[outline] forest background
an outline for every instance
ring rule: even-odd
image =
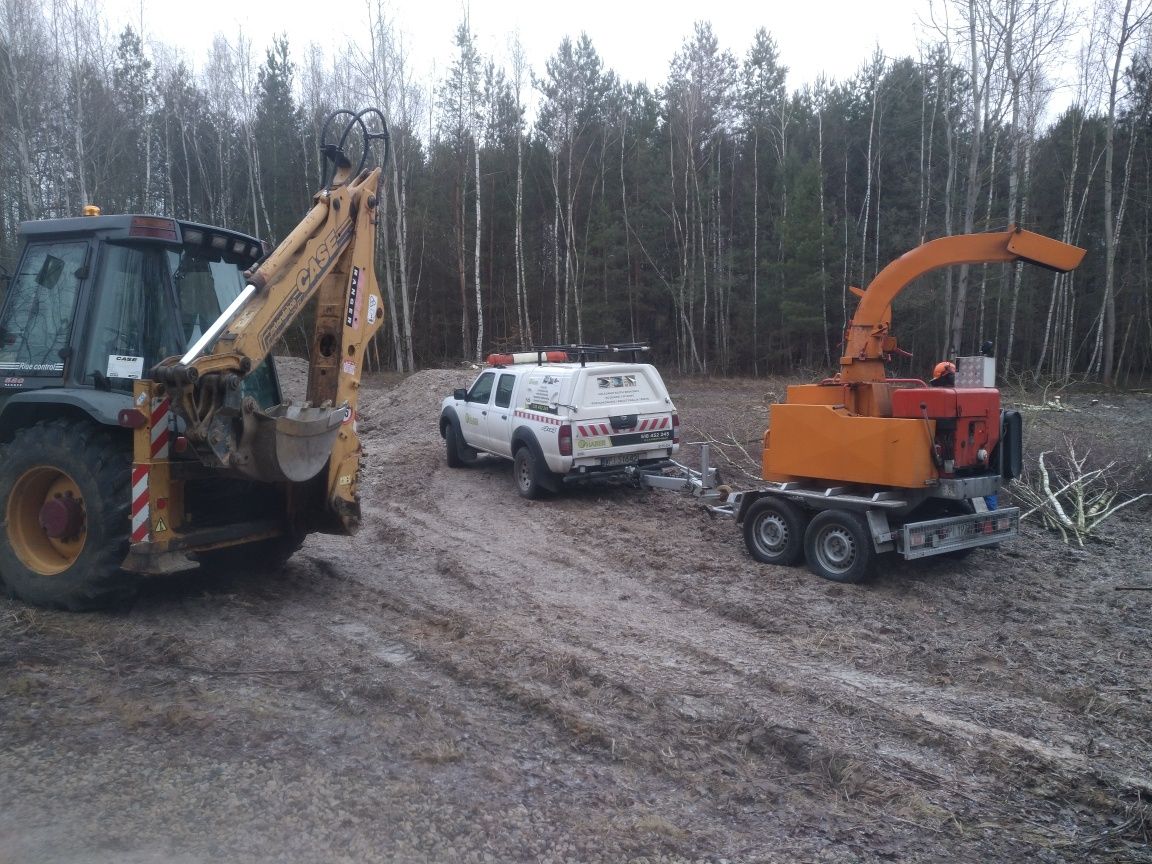
[[[1008,380],[1143,386],[1152,378],[1152,158],[1152,1],[1102,0],[1083,16],[1060,0],[947,0],[928,5],[928,34],[915,57],[864,56],[848,81],[821,79],[791,91],[771,32],[755,30],[742,57],[721,48],[707,20],[694,25],[657,86],[626,82],[605,66],[587,35],[564,38],[541,69],[531,69],[515,43],[507,60],[482,56],[466,16],[444,52],[443,76],[423,81],[414,74],[383,0],[368,0],[363,40],[337,58],[277,35],[259,47],[243,35],[219,35],[200,66],[129,28],[110,34],[99,6],[64,0],[0,0],[0,267],[12,272],[22,220],[77,215],[91,202],[107,213],[145,212],[225,226],[278,242],[299,221],[322,182],[318,134],[333,108],[376,106],[389,118],[392,138],[378,266],[390,314],[372,356],[378,366],[406,371],[536,344],[647,340],[656,362],[682,372],[726,375],[833,371],[855,299],[848,286],[863,286],[891,260],[930,238],[1018,225],[1088,248],[1085,265],[1067,276],[1015,264],[949,268],[926,277],[897,300],[894,331],[915,359],[895,358],[894,372],[922,378],[939,358],[971,353],[991,339]],[[1053,86],[1070,75],[1068,106],[1053,111]],[[290,348],[308,351],[300,331]]]

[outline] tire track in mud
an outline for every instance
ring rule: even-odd
[[[408,548],[380,563],[394,571],[385,577],[358,571],[354,579],[412,621],[452,631],[450,643],[422,634],[418,652],[464,683],[482,685],[550,719],[574,739],[678,778],[701,777],[735,799],[753,789],[804,788],[824,808],[861,820],[878,809],[894,817],[910,801],[930,796],[924,811],[954,819],[1024,825],[1018,810],[1051,811],[1060,797],[1082,800],[1081,787],[1105,784],[1116,798],[1149,788],[1149,782],[1120,758],[1103,764],[1045,736],[1069,725],[1043,698],[963,687],[928,689],[923,683],[856,669],[849,653],[844,662],[815,660],[797,638],[765,627],[757,615],[740,608],[743,585],[728,599],[723,585],[690,590],[692,563],[730,553],[731,542],[720,549],[672,507],[640,508],[618,495],[606,494],[609,516],[597,494],[575,494],[539,503],[517,499],[505,465],[495,462],[462,472],[445,469],[441,450],[409,412],[380,421],[383,442],[374,464],[393,476],[365,487],[377,536],[404,535]],[[624,513],[638,527],[631,542],[603,542],[605,521]],[[1081,820],[1112,815],[1118,803],[1112,798],[1081,815]],[[1047,778],[1043,794],[1025,791],[1040,776]],[[1033,718],[1016,731],[1014,718]]]
[[[413,536],[415,546],[438,550],[437,576],[468,570],[467,591],[459,592],[460,579],[406,574],[404,589],[356,579],[365,588],[391,596],[392,607],[404,615],[454,631],[451,646],[425,641],[420,651],[466,684],[481,684],[552,720],[582,744],[592,744],[622,759],[626,756],[674,777],[698,772],[722,793],[740,798],[756,787],[764,795],[763,773],[775,778],[767,785],[779,795],[782,781],[809,785],[822,804],[849,816],[837,797],[854,797],[866,813],[892,802],[919,801],[928,789],[950,815],[965,819],[980,791],[995,786],[1004,748],[1016,748],[1076,784],[1085,776],[1086,762],[1075,754],[938,711],[916,686],[794,656],[787,645],[664,594],[651,581],[605,574],[611,563],[582,546],[556,540],[549,548],[551,560],[563,562],[543,573],[524,567],[525,548],[507,543],[507,535],[535,536],[539,505],[511,504],[500,517],[501,534],[494,537],[490,523],[463,521],[438,505],[456,495],[435,475],[429,487],[437,506],[420,510],[412,500],[377,509],[376,518]],[[648,611],[639,619],[614,601],[622,592]],[[948,699],[948,708],[970,710],[971,693]],[[858,743],[865,718],[874,752],[862,752]],[[1007,823],[1014,819],[1010,801],[995,814]],[[932,813],[939,804],[917,804]],[[452,475],[447,483],[468,482]]]

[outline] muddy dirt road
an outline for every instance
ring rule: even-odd
[[[1134,508],[1084,551],[1028,526],[1020,541],[961,560],[892,565],[866,586],[836,586],[800,570],[758,566],[746,555],[734,525],[673,494],[603,486],[533,503],[517,497],[505,462],[448,470],[435,424],[440,396],[471,378],[468,372],[425,371],[396,384],[371,383],[361,413],[366,446],[365,527],[356,538],[313,537],[280,574],[196,576],[150,587],[133,607],[90,616],[47,612],[0,600],[0,864],[22,862],[873,862],[1152,862],[1152,592],[1116,589],[1151,585],[1149,510]],[[765,422],[764,382],[671,382],[689,438],[755,439]]]

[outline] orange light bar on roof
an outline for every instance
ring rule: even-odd
[[[568,362],[568,353],[564,351],[547,351],[545,352],[521,352],[506,354],[492,354],[488,356],[487,363],[491,366],[504,366],[522,363],[553,362]]]
[[[129,236],[178,241],[177,229],[175,221],[167,218],[137,216],[133,218],[129,232]]]

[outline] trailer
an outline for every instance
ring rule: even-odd
[[[803,560],[819,576],[836,582],[857,583],[872,573],[877,557],[890,552],[908,559],[942,555],[961,556],[978,547],[998,544],[1019,534],[1019,509],[997,506],[1001,483],[1019,475],[1022,461],[1022,426],[1019,412],[1002,410],[992,342],[981,347],[981,354],[938,362],[931,382],[888,376],[887,365],[900,350],[891,326],[893,300],[910,284],[924,274],[953,265],[1021,261],[1064,273],[1080,265],[1086,250],[1013,226],[1004,231],[944,237],[925,243],[887,265],[865,289],[850,288],[861,300],[845,331],[840,372],[817,383],[788,386],[786,399],[769,407],[769,425],[763,436],[761,475],[765,485],[745,492],[721,491],[705,447],[699,472],[678,465],[679,477],[643,471],[638,478],[643,485],[660,488],[685,488],[710,501],[710,511],[732,515],[741,528],[748,551],[758,562],[793,565]]]
[[[810,570],[823,578],[842,583],[860,582],[872,572],[879,556],[888,552],[909,560],[936,556],[963,557],[973,549],[997,545],[1019,534],[1020,510],[1015,507],[995,507],[998,485],[987,482],[948,482],[919,494],[844,485],[832,486],[809,482],[769,482],[751,490],[735,491],[720,481],[718,470],[711,465],[710,445],[703,444],[699,469],[674,461],[671,470],[636,472],[640,487],[684,492],[701,500],[711,514],[735,519],[750,555],[762,563],[790,566],[806,561]]]

